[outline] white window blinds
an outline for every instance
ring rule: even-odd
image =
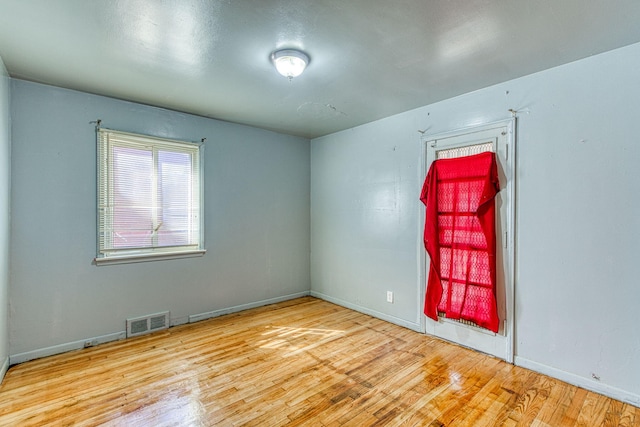
[[[98,246],[97,263],[112,261],[132,262],[151,259],[203,254],[201,182],[201,145],[192,143],[168,140],[104,129],[98,129]]]

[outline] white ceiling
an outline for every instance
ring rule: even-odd
[[[640,41],[640,0],[36,0],[0,0],[0,53],[10,76],[312,138],[342,130],[507,80]],[[300,48],[312,58],[306,73],[290,82],[276,73],[269,59],[271,52],[281,48]]]

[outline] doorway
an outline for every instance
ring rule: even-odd
[[[423,178],[435,159],[461,157],[488,151],[495,152],[501,189],[495,199],[496,209],[496,299],[500,324],[497,334],[479,327],[470,322],[460,321],[440,317],[437,322],[422,315],[423,329],[426,333],[494,356],[511,363],[513,362],[514,294],[515,164],[515,141],[516,121],[513,119],[428,137],[423,140]],[[421,312],[426,288],[426,279],[428,275],[429,259],[423,245],[421,245],[420,266],[420,286],[422,299]],[[421,208],[421,227],[424,226],[425,212]]]

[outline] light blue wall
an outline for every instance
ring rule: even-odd
[[[10,122],[10,81],[3,62],[0,57],[0,382],[8,367],[9,360],[8,317],[8,293],[10,276],[9,265],[10,223]]]
[[[416,286],[418,227],[417,222],[416,189],[420,185],[417,171],[420,154],[418,133],[410,115],[399,115],[312,141],[312,177],[311,181],[312,209],[312,293],[317,296],[417,330],[421,326],[416,302],[419,296]],[[393,305],[386,302],[386,291],[395,292]]]
[[[308,140],[248,127],[18,80],[12,80],[11,112],[13,121],[12,170],[12,206],[10,354],[15,361],[66,350],[86,339],[97,337],[105,340],[124,330],[126,318],[170,310],[173,323],[185,323],[188,316],[295,296],[309,292],[309,177],[310,148]],[[101,118],[103,127],[184,140],[198,141],[205,136],[205,224],[207,253],[204,257],[123,265],[95,266],[95,175],[95,128],[90,122]]]
[[[420,129],[430,135],[509,118],[508,109],[522,110],[519,114],[516,195],[516,363],[640,405],[640,330],[637,326],[640,267],[640,181],[638,123],[640,115],[640,43],[421,108],[312,141],[311,159],[312,257],[312,293],[414,328],[420,320],[418,260],[422,253],[419,194],[424,176],[420,176]],[[395,291],[395,304],[385,303],[385,290]]]

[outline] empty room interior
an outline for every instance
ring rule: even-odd
[[[498,1],[270,0],[100,1],[0,0],[0,425],[316,425],[470,425],[640,425],[640,138],[635,128],[640,112],[640,2],[633,0]]]

